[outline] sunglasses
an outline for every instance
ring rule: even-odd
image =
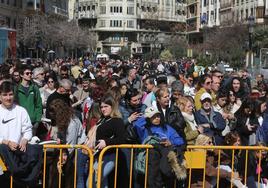
[[[32,75],[32,72],[25,72],[24,74],[28,76],[28,75]]]
[[[207,102],[211,103],[211,99],[207,98],[206,98],[200,102],[202,103],[206,103]]]

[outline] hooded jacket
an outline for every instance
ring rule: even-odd
[[[140,139],[141,143],[151,134],[156,136],[161,139],[168,139],[171,143],[171,144],[175,146],[179,146],[184,144],[184,142],[181,136],[170,126],[166,124],[163,126],[159,125],[155,125],[151,124],[148,126],[147,125],[146,119],[144,117],[140,117],[140,118],[133,122],[133,126],[134,126]],[[150,129],[150,131],[147,130]]]

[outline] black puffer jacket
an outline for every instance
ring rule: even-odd
[[[185,126],[186,128],[186,123],[179,108],[172,103],[170,104],[166,110],[165,117],[160,105],[157,102],[157,107],[158,109],[161,113],[161,123],[164,124],[168,124],[173,128],[174,128],[179,135],[183,138],[185,143],[186,143],[186,137],[184,131]]]

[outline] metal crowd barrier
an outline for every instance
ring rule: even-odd
[[[93,167],[94,157],[92,151],[87,147],[83,145],[45,145],[43,146],[44,154],[43,173],[43,188],[47,187],[46,186],[46,172],[47,154],[47,150],[50,149],[60,149],[59,164],[60,166],[62,162],[62,149],[75,149],[74,152],[75,152],[74,155],[74,188],[76,188],[77,182],[76,183],[77,175],[77,150],[79,149],[83,149],[87,151],[88,155],[89,162],[88,177],[88,188],[92,188],[93,182],[93,178],[92,180],[93,174]],[[61,170],[58,174],[59,182],[58,187],[61,188],[61,181],[62,173]]]
[[[207,150],[215,150],[218,152],[217,167],[217,174],[216,187],[219,188],[220,175],[221,151],[231,150],[232,152],[231,169],[232,170],[231,175],[231,179],[233,178],[234,172],[234,159],[235,151],[238,150],[242,151],[245,150],[245,163],[244,180],[243,184],[247,186],[247,176],[248,170],[252,170],[248,168],[248,161],[249,151],[255,151],[257,152],[268,151],[268,147],[258,146],[188,146],[185,155],[189,171],[188,174],[188,187],[190,188],[191,184],[192,169],[202,169],[203,171],[203,187],[205,187],[206,165],[206,154]],[[258,177],[257,180],[258,188],[260,188],[260,181],[261,173],[258,173]],[[261,165],[261,158],[259,158],[257,166],[260,167]],[[234,183],[230,182],[230,183],[230,187],[232,188]]]
[[[230,150],[232,154],[231,167],[232,171],[231,176],[233,178],[235,151],[238,150],[242,151],[245,150],[245,166],[244,179],[243,184],[247,186],[247,175],[249,170],[247,161],[249,156],[249,151],[255,151],[257,152],[268,151],[268,147],[256,146],[188,146],[184,156],[186,160],[188,172],[188,176],[187,183],[189,188],[191,187],[191,180],[193,175],[192,171],[196,169],[203,170],[203,187],[205,187],[206,170],[207,150],[216,150],[218,153],[217,164],[217,168],[216,187],[219,188],[220,174],[221,153],[222,149],[223,151]],[[129,188],[133,187],[132,184],[134,157],[134,149],[146,149],[146,162],[144,182],[144,187],[147,188],[149,149],[153,149],[153,146],[149,145],[112,145],[104,148],[100,153],[98,157],[98,161],[103,161],[103,158],[106,153],[112,150],[115,150],[115,161],[114,188],[117,187],[118,160],[118,153],[119,149],[130,149],[130,157],[129,180]],[[62,153],[62,149],[75,149],[74,158],[74,183],[73,187],[76,188],[77,180],[77,149],[83,149],[87,151],[89,160],[88,179],[88,188],[92,188],[93,184],[93,170],[94,156],[92,152],[88,147],[81,145],[44,145],[44,153],[43,176],[43,188],[45,188],[47,179],[46,174],[47,154],[47,150],[54,149],[59,149],[60,151],[59,162],[61,166]],[[98,162],[97,177],[97,188],[101,188],[102,172],[102,162]],[[4,171],[7,170],[3,162],[0,157],[0,165]],[[260,188],[260,183],[261,175],[262,174],[258,173],[257,184],[258,182],[258,188]],[[58,175],[59,181],[58,187],[61,188],[61,171]],[[11,175],[10,182],[10,188],[14,187],[12,183],[13,181],[12,176]],[[258,161],[258,166],[262,165],[261,164],[261,157]],[[230,181],[230,188],[234,187],[233,183]]]
[[[118,187],[117,186],[117,179],[118,161],[118,150],[121,149],[125,148],[126,149],[131,149],[130,163],[129,176],[129,188],[133,187],[132,186],[133,167],[134,161],[134,149],[146,149],[146,157],[145,161],[146,165],[145,170],[145,177],[144,182],[145,180],[144,187],[146,188],[147,186],[148,167],[149,149],[151,149],[154,147],[150,145],[113,145],[111,146],[105,147],[101,152],[98,159],[98,169],[97,176],[98,174],[97,181],[97,188],[101,188],[102,167],[102,162],[99,161],[103,161],[104,154],[108,151],[112,149],[116,149],[115,166],[115,167],[114,188]]]

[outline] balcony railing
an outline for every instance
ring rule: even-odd
[[[89,11],[85,12],[79,12],[79,19],[82,18],[96,18],[97,16],[96,12],[94,11]]]
[[[232,7],[232,3],[230,2],[226,2],[228,3],[221,3],[220,8],[221,9],[225,9],[230,7],[231,8]]]
[[[186,4],[190,4],[197,3],[197,0],[188,0],[188,3]]]

